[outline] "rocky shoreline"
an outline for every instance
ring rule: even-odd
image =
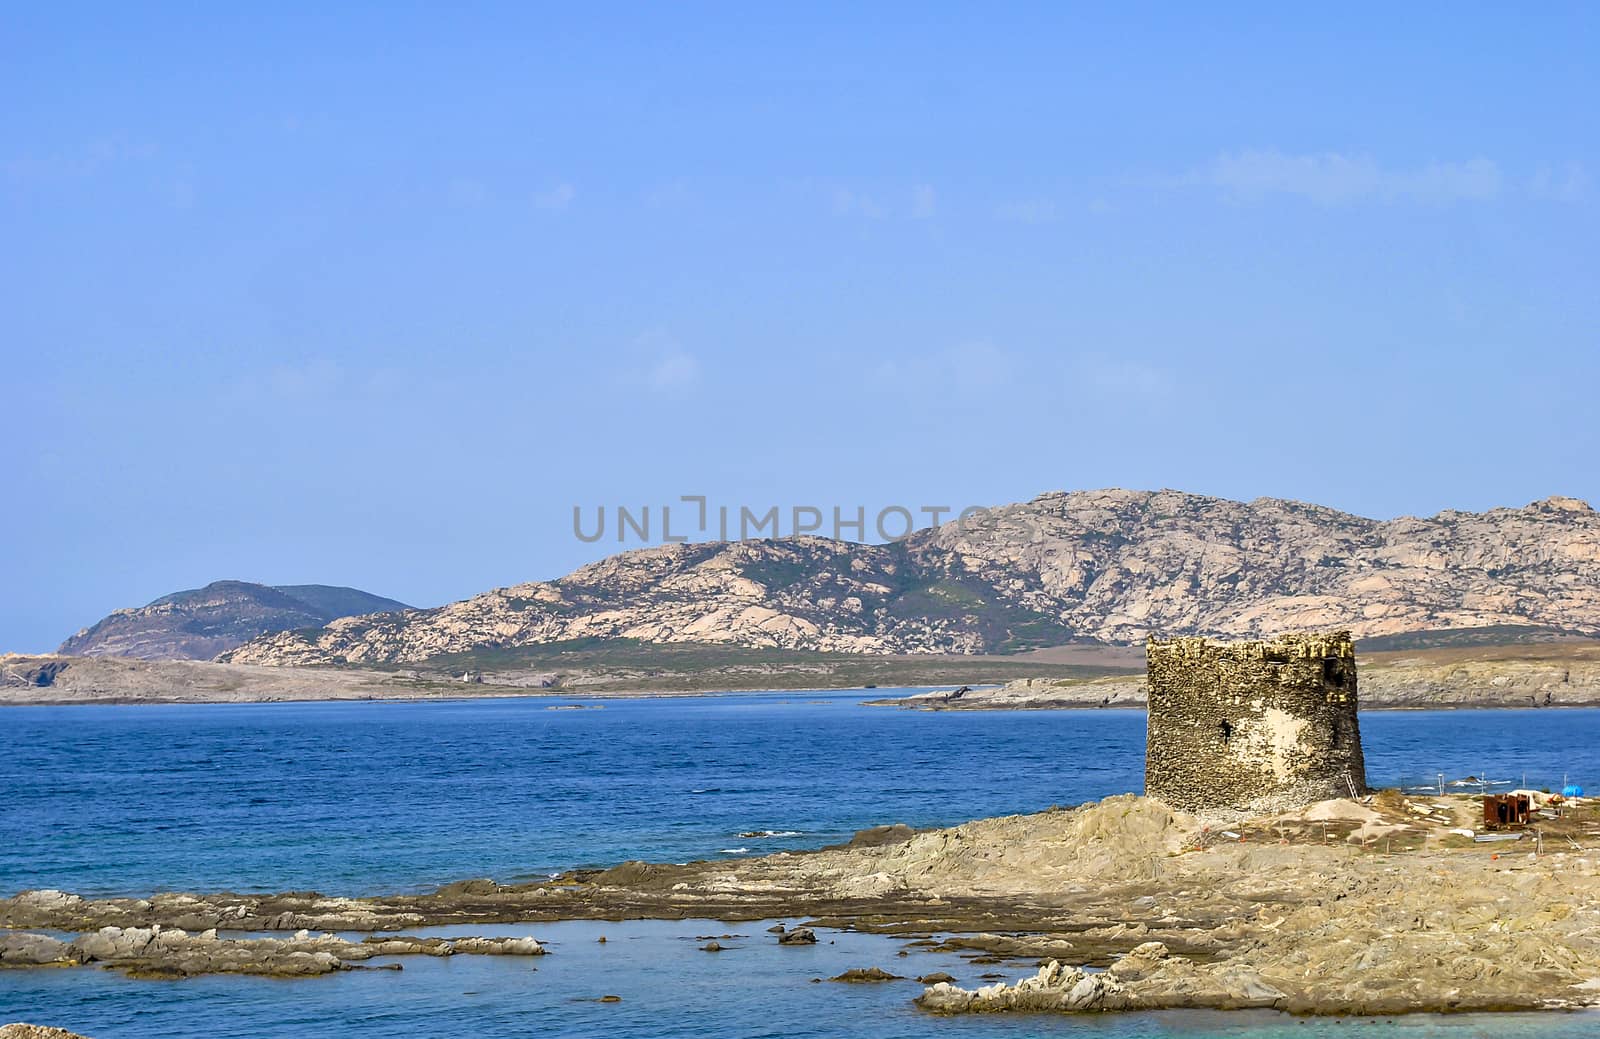
[[[636,688],[576,685],[543,688],[528,675],[471,674],[472,682],[425,670],[385,671],[358,668],[284,667],[201,662],[7,655],[0,658],[0,705],[308,702],[312,701],[441,700],[517,697],[551,697],[596,699],[705,695],[730,692],[814,692],[859,689],[860,685],[841,685],[822,671],[801,675],[780,669],[739,675],[717,674],[715,682],[691,688],[658,688],[645,681]],[[1600,707],[1600,642],[1584,641],[1369,654],[1360,658],[1362,709]],[[1144,675],[1128,670],[1129,659],[1117,658],[1118,672],[1084,677],[1032,676],[1004,682],[992,674],[967,686],[945,686],[916,695],[868,700],[869,704],[926,710],[1008,710],[1110,708],[1145,708]],[[985,666],[980,658],[966,666]]]
[[[813,692],[871,687],[928,687],[971,675],[973,681],[1005,680],[1009,676],[1057,676],[1102,670],[1099,666],[987,657],[835,657],[813,660],[749,660],[709,666],[685,665],[679,667],[591,661],[566,669],[522,666],[493,670],[436,665],[388,669],[341,666],[272,666],[180,660],[150,661],[127,658],[0,654],[0,706],[39,706],[231,703],[528,698],[615,699],[707,695],[735,692]]]
[[[1600,1002],[1600,811],[1584,806],[1541,824],[1542,839],[1486,845],[1462,836],[1477,806],[1467,797],[1409,799],[1390,791],[1365,800],[1325,802],[1291,813],[1254,819],[1198,819],[1130,794],[1073,809],[983,820],[925,833],[887,826],[819,851],[676,865],[630,862],[602,871],[575,871],[538,884],[501,885],[487,879],[455,883],[428,894],[343,899],[314,893],[187,895],[93,900],[53,891],[25,892],[0,903],[0,966],[96,964],[155,978],[222,971],[300,976],[356,967],[377,956],[471,954],[540,955],[538,941],[491,936],[492,925],[576,919],[803,920],[811,928],[849,928],[898,936],[908,949],[936,947],[1023,974],[1010,984],[967,990],[936,980],[919,999],[928,1012],[1270,1007],[1295,1013],[1339,1015],[1585,1007]],[[470,927],[484,938],[411,939],[402,933],[432,926]],[[371,934],[360,942],[317,932]],[[247,932],[291,932],[284,938],[260,938]]]
[[[221,937],[215,927],[194,935],[181,928],[153,924],[148,927],[106,926],[69,940],[33,933],[0,934],[0,966],[49,966],[62,967],[96,965],[144,978],[172,978],[224,973],[290,977],[311,976],[352,969],[372,958],[420,955],[447,956],[460,954],[544,956],[546,950],[533,938],[514,937],[445,939],[404,936],[372,936],[355,943],[329,933],[315,934],[303,929],[286,938]],[[43,902],[67,897],[54,892],[45,892]]]
[[[1528,646],[1384,653],[1367,656],[1360,661],[1360,696],[1362,710],[1415,710],[1477,708],[1600,707],[1600,647],[1586,641]],[[1028,678],[989,686],[943,688],[906,697],[875,699],[869,704],[924,710],[1007,710],[1117,708],[1144,709],[1147,697],[1144,675],[1117,675],[1085,679]]]

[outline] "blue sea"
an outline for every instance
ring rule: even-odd
[[[814,847],[882,822],[926,826],[1081,802],[1141,787],[1144,723],[1142,712],[912,712],[860,704],[895,690],[588,701],[554,699],[0,709],[0,893],[50,886],[90,895],[139,895],[164,890],[316,890],[339,895],[423,890],[471,875],[513,881],[634,858],[673,862]],[[99,970],[0,970],[0,1022],[21,1019],[67,1027],[99,1039],[146,1037],[471,1035],[476,1036],[1117,1036],[1588,1036],[1600,1033],[1595,1015],[1415,1017],[1390,1021],[1303,1021],[1274,1015],[1154,1014],[1085,1019],[1027,1017],[929,1018],[910,1006],[914,983],[855,986],[811,983],[851,967],[878,965],[903,975],[946,970],[970,984],[978,968],[942,953],[899,957],[895,939],[832,931],[813,949],[778,948],[761,925],[649,921],[494,927],[494,933],[531,933],[551,943],[554,955],[531,961],[492,957],[406,958],[404,972],[360,972],[296,981],[217,977],[175,982],[134,981]],[[1600,788],[1600,710],[1364,713],[1361,723],[1373,783],[1414,783],[1470,774],[1546,787],[1572,781]],[[722,955],[698,952],[698,936],[732,934]]]

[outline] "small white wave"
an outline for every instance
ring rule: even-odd
[[[739,847],[737,848],[728,848],[720,849],[718,853],[727,854],[742,854],[750,852],[751,849],[747,847]]]
[[[803,831],[783,830],[760,830],[756,831],[739,832],[738,836],[745,839],[764,839],[798,837],[803,835]]]

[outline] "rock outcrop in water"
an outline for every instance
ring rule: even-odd
[[[273,664],[388,663],[593,638],[869,653],[1002,652],[1081,639],[1120,643],[1140,642],[1150,633],[1246,638],[1297,629],[1349,628],[1357,637],[1479,628],[1600,634],[1600,515],[1580,500],[1555,497],[1521,508],[1377,521],[1303,503],[1271,499],[1243,503],[1170,491],[1108,490],[1050,494],[884,545],[862,545],[814,537],[670,545],[624,552],[554,581],[520,584],[429,611],[336,620],[319,631],[265,635],[224,655],[227,661]]]
[[[948,1014],[1010,1011],[1078,1013],[1121,1010],[1192,1009],[1206,1008],[1223,1010],[1282,1007],[1289,998],[1252,969],[1236,967],[1212,972],[1184,958],[1172,956],[1164,943],[1146,941],[1115,961],[1103,972],[1092,973],[1051,960],[1034,975],[1011,984],[999,983],[968,991],[945,981],[928,987],[915,1003],[927,1011]]]
[[[194,935],[182,929],[152,924],[147,927],[106,926],[70,940],[23,932],[0,933],[0,966],[75,966],[95,964],[143,977],[179,977],[221,973],[297,977],[332,973],[377,957],[420,955],[447,956],[460,954],[538,956],[546,952],[538,941],[524,937],[417,938],[408,936],[379,936],[355,943],[331,934],[315,934],[302,930],[287,938],[220,938],[214,928]]]

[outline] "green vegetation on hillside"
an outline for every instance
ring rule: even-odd
[[[441,676],[480,672],[488,684],[527,682],[535,674],[551,677],[550,690],[597,692],[638,690],[689,691],[761,689],[857,688],[872,686],[920,686],[992,683],[1032,677],[1087,678],[1136,672],[1141,669],[1052,663],[993,656],[894,655],[890,656],[816,652],[693,643],[657,644],[628,639],[585,639],[535,646],[486,650],[435,657],[420,665],[385,667],[392,671],[412,671]]]

